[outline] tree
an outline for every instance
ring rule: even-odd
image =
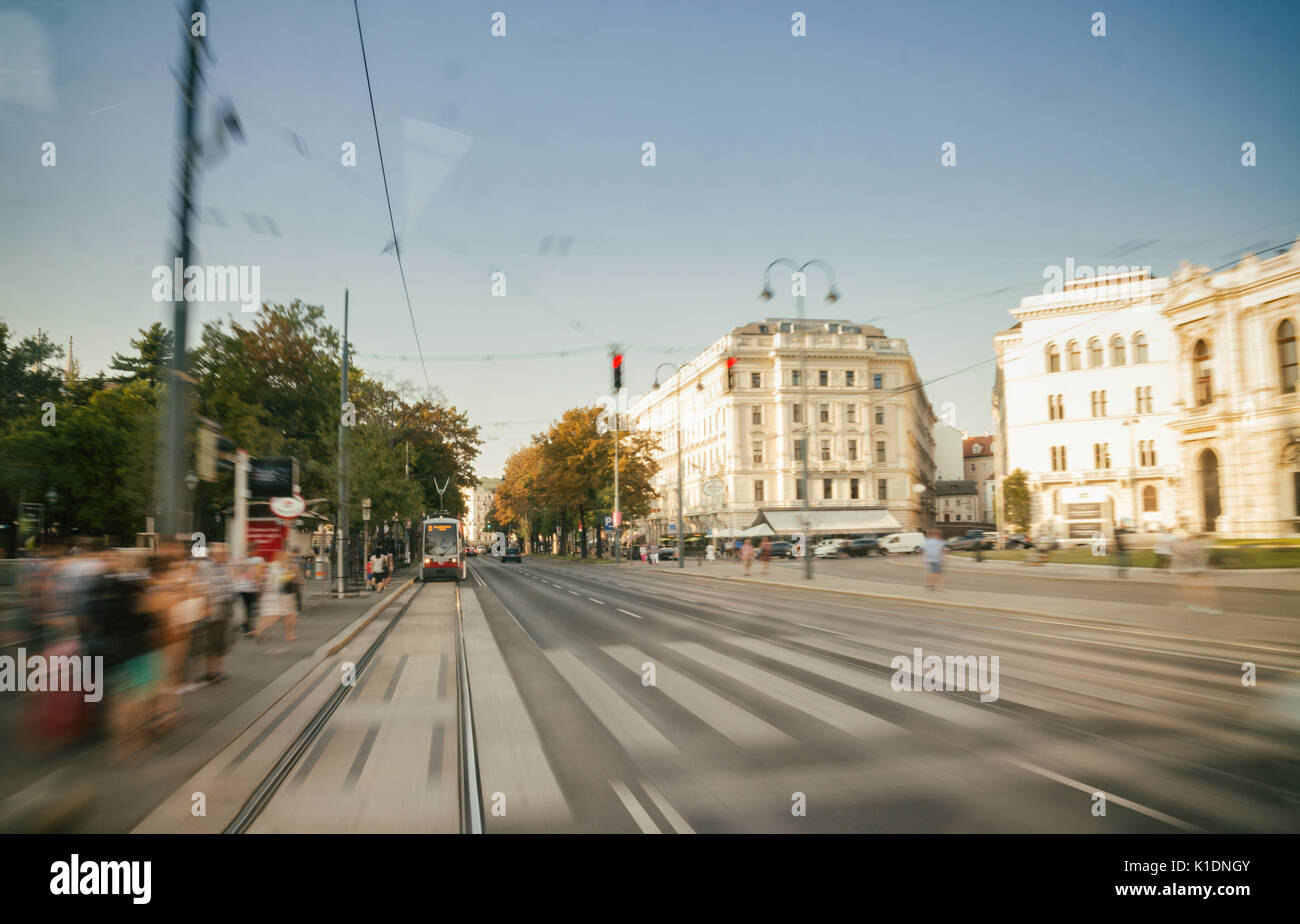
[[[140,337],[129,342],[135,350],[135,355],[115,353],[110,363],[110,368],[123,374],[116,381],[127,382],[142,379],[153,385],[163,380],[173,352],[173,332],[163,326],[161,322],[155,322],[148,328],[140,329]]]
[[[1004,519],[1008,525],[1013,525],[1022,532],[1028,527],[1030,520],[1030,510],[1027,473],[1018,468],[1003,479],[1002,501]]]

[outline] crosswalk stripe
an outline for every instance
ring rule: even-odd
[[[559,649],[544,652],[552,664],[575,691],[596,717],[630,754],[653,756],[676,752],[676,748],[661,732],[630,705],[610,686],[570,651]]]
[[[648,834],[658,834],[662,833],[641,805],[625,785],[618,781],[611,781],[611,786],[643,833]]]
[[[642,665],[648,661],[655,664],[656,689],[728,739],[741,747],[760,747],[791,743],[793,739],[783,732],[688,677],[628,646],[614,645],[602,649],[613,658],[639,675],[642,671]]]
[[[751,665],[693,642],[667,643],[670,648],[707,667],[711,667],[839,730],[855,736],[877,736],[884,732],[893,733],[897,728],[884,720],[789,680],[783,676],[768,670]]]
[[[695,834],[694,830],[677,811],[674,807],[652,783],[647,780],[642,779],[640,784],[678,834]]]

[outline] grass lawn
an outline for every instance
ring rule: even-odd
[[[1288,544],[1281,548],[1250,547],[1261,540],[1230,540],[1215,544],[1228,546],[1214,549],[1210,560],[1214,567],[1227,569],[1276,568],[1300,568],[1300,545]],[[1056,563],[1102,565],[1114,568],[1119,565],[1116,555],[1093,556],[1090,547],[1059,549],[1049,554],[1048,561]],[[1135,549],[1130,556],[1130,567],[1151,568],[1156,565],[1155,553],[1149,549]],[[987,560],[1023,561],[1027,555],[1027,550],[990,550],[982,553]],[[973,552],[953,552],[952,554],[973,560]],[[1268,540],[1268,545],[1274,545],[1274,540]],[[1287,540],[1277,540],[1283,544]]]

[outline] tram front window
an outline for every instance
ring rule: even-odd
[[[454,526],[447,524],[431,524],[426,527],[425,548],[425,557],[437,560],[445,560],[457,557],[457,539]]]

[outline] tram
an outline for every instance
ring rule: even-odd
[[[467,570],[463,530],[459,519],[448,517],[433,517],[422,520],[420,579],[424,581],[447,579],[459,581],[467,578]]]

